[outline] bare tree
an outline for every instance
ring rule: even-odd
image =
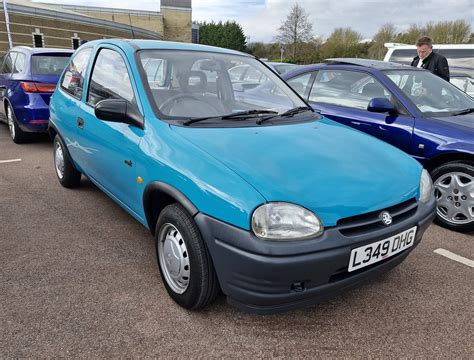
[[[389,42],[393,42],[397,35],[396,27],[392,23],[388,23],[383,25],[378,32],[374,35],[373,42],[369,49],[369,57],[372,58],[382,60],[387,50],[384,45],[385,43]]]
[[[285,21],[281,25],[278,30],[278,35],[274,38],[281,43],[288,45],[292,45],[292,51],[293,59],[296,55],[296,49],[298,43],[309,41],[312,37],[312,24],[309,22],[307,12],[297,3],[295,3],[292,8]]]

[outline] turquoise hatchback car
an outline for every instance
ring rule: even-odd
[[[100,40],[86,43],[77,50],[64,71],[50,102],[50,132],[54,139],[54,163],[59,183],[68,188],[79,186],[83,174],[152,232],[156,240],[157,260],[165,287],[172,298],[184,308],[199,309],[211,303],[221,289],[231,304],[250,312],[271,313],[313,304],[367,280],[398,265],[418,243],[435,215],[435,201],[430,177],[417,162],[397,149],[374,138],[322,117],[316,113],[268,67],[252,56],[224,49],[189,44],[139,40]],[[261,74],[266,84],[257,92],[232,82],[228,71],[242,64]]]

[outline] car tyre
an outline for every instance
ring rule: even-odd
[[[435,196],[437,200],[437,215],[435,221],[439,225],[452,230],[462,232],[470,232],[474,231],[474,163],[453,162],[449,162],[434,169],[431,173],[435,190]]]
[[[172,299],[182,307],[193,310],[203,308],[213,302],[219,292],[219,284],[210,254],[192,217],[180,204],[171,204],[163,209],[157,221],[155,235],[157,259],[162,279],[168,293]]]
[[[81,173],[75,168],[67,149],[59,135],[56,135],[53,142],[53,155],[54,165],[57,177],[61,185],[67,188],[74,188],[79,186],[81,178]]]
[[[29,139],[29,134],[23,131],[18,125],[15,114],[11,106],[8,104],[6,108],[6,112],[7,122],[9,129],[10,135],[14,143],[19,144],[26,143]]]

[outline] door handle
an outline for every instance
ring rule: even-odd
[[[82,118],[78,117],[77,120],[77,124],[78,128],[83,129],[84,125],[84,120]]]

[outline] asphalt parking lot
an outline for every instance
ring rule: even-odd
[[[422,242],[400,266],[369,284],[312,308],[271,316],[248,315],[230,307],[222,296],[206,311],[190,312],[177,306],[168,296],[159,276],[154,251],[153,238],[147,230],[87,180],[83,178],[81,188],[74,190],[63,189],[56,179],[52,163],[52,144],[45,138],[25,145],[16,145],[10,140],[6,125],[0,125],[0,358],[49,357],[92,357],[241,358],[245,357],[308,358],[392,358],[396,357],[449,358],[472,358],[474,323],[473,279],[474,235],[455,233],[433,225],[428,229]],[[433,252],[439,248],[463,257],[460,262]]]

